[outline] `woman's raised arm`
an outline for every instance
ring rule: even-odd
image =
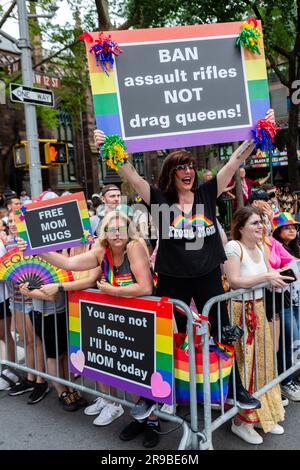
[[[219,197],[226,189],[228,185],[232,179],[236,171],[252,152],[255,146],[253,142],[251,141],[246,141],[241,144],[233,153],[230,159],[226,165],[218,172],[217,176],[218,192]]]
[[[134,189],[142,198],[146,204],[150,204],[150,187],[149,183],[142,178],[137,172],[131,163],[127,161],[119,170],[119,174],[123,177],[131,184]],[[94,130],[94,137],[95,145],[99,148],[103,143],[105,138],[105,134],[100,130]]]

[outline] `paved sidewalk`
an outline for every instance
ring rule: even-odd
[[[124,415],[107,427],[96,427],[91,423],[95,417],[84,415],[82,410],[74,412],[65,412],[59,404],[53,388],[43,401],[34,405],[26,405],[28,394],[16,397],[9,397],[6,392],[0,392],[0,450],[98,450],[133,450],[142,449],[142,436],[138,436],[135,440],[125,443],[118,438],[119,431],[130,421],[127,409]],[[213,434],[213,444],[215,450],[277,450],[281,449],[300,450],[300,403],[291,403],[286,409],[285,434],[281,436],[265,435],[264,444],[256,446],[245,443],[231,433],[229,422]],[[178,428],[175,432],[162,436],[160,444],[153,450],[176,450],[181,437],[181,432]],[[163,422],[162,431],[167,431],[175,428],[176,424]]]

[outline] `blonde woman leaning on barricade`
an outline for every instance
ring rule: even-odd
[[[42,343],[45,347],[45,353],[47,357],[47,372],[54,377],[58,377],[67,380],[69,376],[68,367],[67,340],[67,325],[65,297],[64,291],[70,291],[81,290],[95,286],[100,273],[100,267],[89,271],[84,278],[58,284],[51,283],[43,286],[39,289],[29,290],[27,282],[19,287],[22,294],[33,299],[33,313],[36,336]],[[65,411],[75,411],[80,408],[87,405],[87,401],[77,391],[70,388],[53,380],[53,384],[58,396],[59,401]],[[60,367],[57,369],[57,362]]]
[[[228,259],[225,263],[225,271],[230,284],[233,289],[254,287],[259,284],[267,282],[276,287],[283,287],[287,284],[283,281],[291,279],[281,275],[276,271],[270,269],[264,250],[260,243],[263,233],[263,225],[260,213],[255,209],[248,206],[235,212],[232,222],[232,240],[226,245],[225,250]],[[254,393],[275,378],[274,356],[269,324],[266,319],[263,303],[263,290],[258,288],[255,292],[255,302],[252,294],[245,294],[245,330],[244,337],[236,343],[236,359],[242,380],[246,380],[245,386],[250,393]],[[232,432],[248,443],[260,444],[264,441],[261,436],[255,431],[255,427],[274,434],[283,434],[284,430],[278,423],[284,419],[284,410],[282,405],[280,388],[278,384],[260,397],[262,408],[257,410],[242,411],[236,416],[232,424]],[[235,300],[233,304],[233,322],[243,326],[243,304],[241,300]],[[258,371],[254,370],[257,363]],[[254,350],[257,344],[257,352]],[[267,371],[264,364],[267,363]],[[255,381],[258,376],[258,383]]]
[[[103,293],[114,296],[120,296],[135,297],[152,294],[153,284],[148,258],[145,248],[140,242],[134,225],[124,212],[114,211],[103,218],[98,246],[86,253],[70,258],[66,258],[57,253],[51,253],[43,254],[44,259],[64,269],[79,271],[101,267],[100,272],[98,286]],[[159,430],[159,423],[147,414],[148,420],[144,422],[133,421],[119,434],[122,440],[130,440],[139,434],[145,431],[145,435],[143,443],[144,447],[152,447],[158,443],[159,438],[156,430]],[[101,425],[108,424],[121,415],[120,406],[113,410],[114,416],[108,417],[107,413],[103,417],[107,421]],[[19,248],[24,249],[25,243],[19,242]],[[148,403],[146,412],[151,411],[152,406],[148,407]],[[47,287],[40,289],[47,292]],[[110,276],[106,275],[108,270],[110,270]],[[111,283],[112,276],[115,282]]]

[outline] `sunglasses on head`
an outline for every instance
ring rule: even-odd
[[[196,168],[193,162],[189,162],[191,163],[179,164],[174,168],[176,172],[177,171],[187,171],[188,169],[192,170],[196,170]]]

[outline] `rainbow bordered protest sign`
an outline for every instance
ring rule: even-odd
[[[83,191],[69,195],[29,204],[16,211],[15,217],[18,231],[18,236],[26,241],[28,248],[24,251],[25,255],[32,254],[37,254],[52,251],[56,251],[89,243],[93,243],[93,239],[91,226],[84,194]]]
[[[155,28],[125,31],[110,31],[113,40],[117,42],[123,51],[115,60],[113,67],[106,74],[91,51],[90,43],[86,43],[97,128],[102,129],[106,135],[119,134],[125,141],[128,152],[135,152],[237,141],[252,137],[251,130],[264,115],[270,106],[265,58],[262,40],[259,47],[261,54],[256,54],[235,44],[242,27],[242,22],[167,28]],[[100,33],[91,33],[91,37],[96,41]],[[257,26],[261,31],[261,25],[259,21]]]
[[[140,395],[161,403],[173,404],[173,304],[166,301],[149,300],[134,298],[115,298],[103,294],[96,290],[69,292],[69,339],[70,369],[73,373],[77,373],[116,387],[126,391]]]

